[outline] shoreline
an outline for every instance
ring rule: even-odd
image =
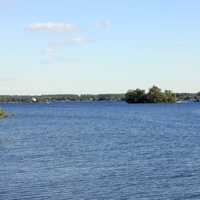
[[[59,101],[50,101],[46,102],[42,101],[32,102],[33,101],[28,102],[14,101],[16,102],[11,101],[5,102],[1,102],[0,100],[0,104],[4,105],[5,104],[34,104],[32,105],[37,104],[45,104],[62,103],[94,103],[98,102],[105,103],[105,102],[110,103],[121,102],[129,104],[185,104],[196,103],[200,103],[200,101],[190,100],[180,100],[182,101],[177,100],[176,102],[171,103],[167,103],[163,102],[157,103],[128,103],[124,100],[94,100],[90,101],[86,100],[73,100],[61,101],[57,100]]]
[[[3,119],[7,117],[7,114],[5,110],[1,108],[0,109],[0,119]]]

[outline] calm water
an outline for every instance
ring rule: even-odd
[[[175,200],[200,199],[200,104],[148,105],[129,105],[125,103],[67,103],[20,105],[15,104],[1,105],[10,112],[14,112],[16,116],[0,121],[0,200],[98,200]]]

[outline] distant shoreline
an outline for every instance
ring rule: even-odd
[[[78,95],[74,94],[57,94],[53,95],[0,95],[0,103],[41,103],[60,102],[81,102],[86,101],[84,102],[101,101],[124,101],[125,94],[99,94],[95,95],[89,94]]]
[[[125,93],[123,94],[119,93],[121,94],[94,94],[96,95],[90,94],[84,94],[80,95],[72,94],[60,94],[40,95],[0,95],[0,102],[1,104],[6,103],[44,103],[63,102],[106,102],[104,101],[110,102],[114,101],[115,102],[125,101]],[[200,96],[199,94],[191,93],[176,93],[177,100],[176,101],[177,103],[186,102],[200,102]]]

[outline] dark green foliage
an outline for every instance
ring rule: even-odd
[[[7,116],[6,112],[2,109],[0,107],[0,119],[5,118]]]
[[[177,98],[175,93],[174,93],[170,90],[165,90],[165,94],[164,92],[165,96],[165,102],[170,102],[168,103],[172,102],[176,102]]]
[[[145,90],[138,89],[134,90],[130,90],[126,93],[125,98],[126,102],[131,103],[172,103],[176,102],[176,95],[169,90],[167,90],[164,92],[158,87],[157,86],[153,86],[153,87],[149,89],[148,93],[145,93]]]
[[[129,103],[145,103],[147,100],[146,93],[145,95],[145,90],[137,89],[135,90],[129,90],[125,95],[125,100]]]
[[[162,93],[161,89],[156,86],[153,86],[153,87],[149,89],[149,91],[147,95],[147,99],[149,103],[160,103],[165,102],[165,97],[164,93]]]

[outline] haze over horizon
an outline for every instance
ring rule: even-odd
[[[133,0],[116,1],[112,0],[91,1],[87,0],[83,1],[79,0],[70,1],[66,0],[55,1],[39,0],[30,1],[20,0],[0,0],[0,20],[1,28],[0,35],[1,41],[0,58],[0,94],[25,94],[63,94],[72,93],[76,94],[89,93],[124,93],[129,89],[142,88],[147,89],[153,85],[157,85],[163,89],[171,89],[176,92],[200,92],[199,84],[200,64],[199,54],[200,50],[200,0],[174,0],[164,1],[154,0],[150,1],[146,0],[139,1]]]

